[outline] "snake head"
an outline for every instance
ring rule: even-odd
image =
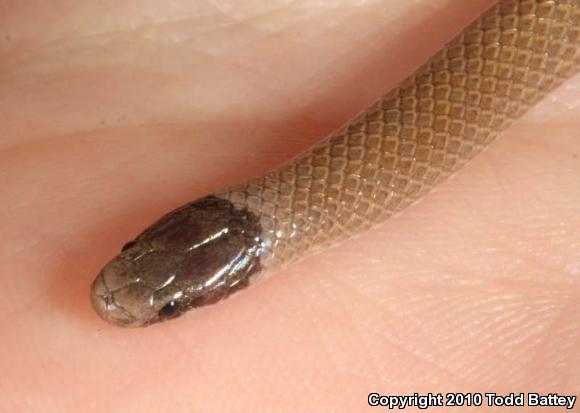
[[[91,301],[99,316],[113,325],[131,327],[144,326],[176,317],[193,308],[217,302],[248,285],[250,277],[260,269],[260,255],[263,249],[260,237],[261,230],[258,219],[255,215],[245,210],[238,210],[228,201],[214,196],[210,196],[184,206],[166,215],[121,249],[121,253],[106,264],[93,283],[91,290]]]

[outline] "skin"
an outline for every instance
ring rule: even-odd
[[[362,411],[371,390],[386,394],[463,391],[580,393],[580,213],[579,75],[549,97],[505,133],[500,140],[436,192],[374,231],[278,273],[275,277],[221,304],[142,331],[109,327],[94,314],[88,299],[89,284],[100,267],[147,224],[173,207],[273,167],[324,136],[406,76],[491,2],[450,0],[402,2],[318,1],[231,2],[100,2],[55,0],[48,6],[22,2],[0,2],[0,125],[0,224],[4,242],[0,243],[0,320],[1,412],[135,411]]]

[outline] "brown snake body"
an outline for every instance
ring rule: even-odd
[[[323,141],[288,163],[262,176],[188,204],[166,215],[125,246],[120,255],[106,265],[92,285],[92,302],[99,315],[111,323],[124,326],[141,326],[175,317],[192,308],[218,301],[258,280],[263,273],[337,243],[382,222],[421,197],[460,168],[496,138],[500,132],[549,92],[579,70],[580,18],[580,0],[501,0],[467,28],[404,82]]]

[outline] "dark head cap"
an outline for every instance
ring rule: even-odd
[[[260,269],[260,255],[262,251],[261,229],[257,216],[245,210],[238,210],[227,200],[210,196],[184,206],[164,216],[135,239],[124,246],[120,254],[108,263],[98,275],[92,286],[91,297],[93,305],[100,316],[110,323],[121,326],[143,326],[176,317],[190,309],[219,301],[234,292],[248,285],[250,276]]]

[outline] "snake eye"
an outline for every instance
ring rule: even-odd
[[[174,318],[181,314],[179,304],[175,301],[169,301],[165,306],[160,309],[158,314],[160,319],[163,320]]]

